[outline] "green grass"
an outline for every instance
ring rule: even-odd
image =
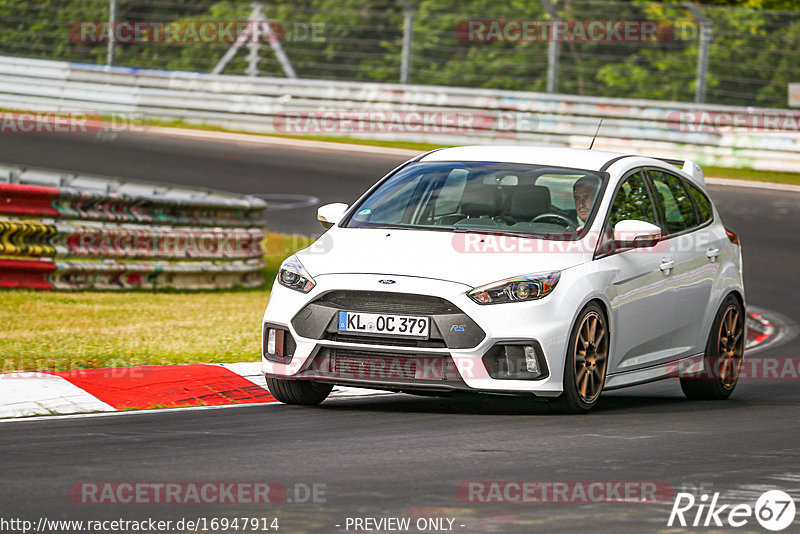
[[[735,168],[731,168],[708,166],[703,166],[704,173],[707,177],[726,178],[745,180],[770,182],[797,185],[800,184],[800,174],[796,173]]]
[[[3,364],[0,372],[66,370],[123,366],[257,361],[260,357],[260,322],[268,300],[269,290],[282,260],[292,253],[311,244],[314,238],[269,233],[264,243],[266,266],[263,273],[267,284],[260,288],[210,292],[169,291],[93,292],[68,293],[20,290],[7,290],[0,293],[0,346]]]
[[[170,363],[211,363],[255,360],[259,358],[259,325],[268,297],[266,290],[210,293],[98,292],[64,293],[14,290],[3,292],[0,319],[0,352],[3,356],[3,372],[18,370],[64,370],[139,365],[160,365]]]

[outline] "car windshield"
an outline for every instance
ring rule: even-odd
[[[422,228],[435,230],[496,232],[551,237],[577,234],[593,220],[601,191],[605,185],[606,173],[576,169],[538,165],[486,162],[445,162],[425,163],[415,162],[403,168],[379,185],[357,206],[342,226],[368,228]]]

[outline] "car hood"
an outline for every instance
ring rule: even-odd
[[[393,229],[333,228],[325,234],[313,245],[296,254],[311,277],[328,274],[378,274],[419,277],[453,281],[474,287],[519,275],[562,270],[590,260],[593,253],[582,250],[582,243],[578,241],[557,242],[548,240],[478,233],[456,233],[444,231]]]

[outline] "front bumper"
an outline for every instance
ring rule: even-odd
[[[561,318],[557,310],[564,307],[557,297],[558,291],[538,301],[479,306],[466,296],[471,287],[458,283],[412,277],[390,276],[396,282],[388,286],[380,283],[387,275],[336,274],[315,276],[317,285],[308,295],[275,284],[263,320],[264,324],[287,329],[297,345],[289,363],[275,362],[262,356],[262,370],[267,377],[309,379],[395,391],[418,390],[444,391],[463,390],[491,393],[533,394],[541,396],[558,396],[562,391],[563,371],[571,314]],[[346,336],[337,332],[332,320],[339,309],[377,313],[375,312],[431,316],[431,337],[426,341],[364,336]],[[535,341],[542,352],[544,376],[536,379],[498,379],[490,377],[481,358],[494,346],[500,344],[521,344]]]

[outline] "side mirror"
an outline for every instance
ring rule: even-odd
[[[623,220],[614,225],[614,243],[617,248],[639,248],[650,247],[656,244],[661,235],[661,228],[649,222],[638,220]]]
[[[317,218],[324,229],[328,229],[338,223],[346,212],[349,207],[347,204],[341,203],[333,203],[324,205],[319,208],[318,207]]]

